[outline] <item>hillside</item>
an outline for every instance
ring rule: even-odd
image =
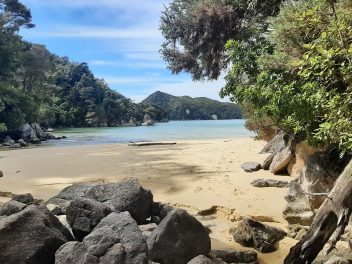
[[[240,107],[232,103],[227,103],[221,102],[207,98],[203,97],[196,98],[192,98],[188,96],[175,96],[158,91],[149,96],[140,103],[142,104],[149,105],[153,105],[164,109],[167,115],[169,120],[199,120],[222,119],[237,119],[242,118],[242,113]]]

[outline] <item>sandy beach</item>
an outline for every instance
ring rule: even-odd
[[[187,210],[192,214],[213,207],[214,214],[198,218],[211,229],[212,247],[217,249],[226,248],[242,248],[235,243],[228,232],[242,216],[250,216],[270,222],[268,223],[285,229],[286,223],[282,217],[282,212],[285,205],[284,195],[288,189],[272,188],[255,188],[249,184],[254,180],[260,178],[279,178],[283,180],[292,180],[287,176],[275,176],[266,170],[252,173],[246,173],[239,167],[243,162],[250,161],[262,162],[268,155],[257,154],[265,143],[248,138],[241,139],[178,141],[176,145],[164,146],[132,147],[124,144],[53,147],[43,147],[0,152],[0,169],[4,172],[4,177],[0,179],[0,190],[15,193],[32,193],[34,197],[46,200],[55,195],[63,188],[73,183],[89,181],[99,181],[112,182],[131,177],[137,177],[143,186],[152,190],[155,201],[162,201]],[[280,242],[279,250],[269,254],[258,254],[259,263],[282,263],[291,245],[296,241],[292,239],[286,238]]]

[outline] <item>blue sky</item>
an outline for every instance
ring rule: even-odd
[[[29,30],[25,29],[21,30],[21,35],[29,41],[46,45],[49,50],[60,56],[67,56],[74,62],[87,62],[95,75],[100,78],[104,78],[111,88],[138,102],[153,92],[160,90],[175,95],[188,95],[194,97],[204,96],[219,100],[218,92],[224,84],[223,80],[215,82],[193,82],[188,74],[171,75],[160,56],[159,51],[163,39],[161,33],[158,29],[161,12],[170,0],[26,0],[20,1],[32,10],[32,18],[37,27]]]

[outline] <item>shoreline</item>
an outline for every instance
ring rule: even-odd
[[[241,248],[238,244],[234,243],[227,230],[241,217],[249,216],[256,217],[266,217],[268,224],[284,228],[287,224],[282,217],[282,213],[285,202],[284,198],[287,188],[255,188],[249,184],[257,178],[291,180],[290,176],[276,176],[267,171],[247,173],[242,170],[240,164],[249,161],[262,162],[267,155],[257,154],[266,142],[258,141],[248,138],[170,141],[178,144],[172,145],[137,147],[124,144],[111,144],[64,146],[48,146],[0,152],[0,168],[4,173],[4,177],[0,179],[0,191],[9,191],[17,194],[24,193],[32,193],[35,198],[46,200],[55,195],[65,187],[74,183],[90,181],[116,182],[125,178],[134,177],[138,178],[142,186],[149,189],[153,192],[155,201],[161,201],[186,210],[195,215],[200,211],[216,206],[216,213],[208,216],[197,217],[205,224],[212,227],[212,242],[213,248],[221,249],[228,248]],[[286,255],[290,247],[296,241],[286,237],[280,244],[279,250],[269,254],[258,254],[259,263],[279,263]]]

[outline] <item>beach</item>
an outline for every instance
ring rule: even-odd
[[[164,202],[187,210],[195,215],[200,211],[212,208],[210,216],[197,217],[211,229],[212,247],[217,249],[228,248],[243,248],[234,242],[228,232],[231,227],[242,217],[249,216],[256,218],[275,226],[286,228],[286,223],[282,216],[282,212],[286,203],[284,199],[287,188],[256,188],[250,185],[252,181],[259,178],[291,180],[290,176],[275,176],[268,171],[261,170],[257,172],[247,173],[242,170],[240,165],[246,161],[262,162],[268,155],[257,154],[266,142],[256,141],[251,138],[237,138],[235,139],[223,139],[180,141],[176,141],[176,145],[153,146],[139,147],[126,144],[114,144],[79,146],[54,146],[5,151],[0,152],[0,167],[4,174],[0,181],[0,191],[18,194],[23,193],[32,193],[35,198],[46,200],[55,195],[66,186],[74,183],[92,181],[97,182],[116,182],[122,179],[132,177],[138,178],[142,186],[151,190],[154,196],[154,200]],[[296,240],[286,238],[280,242],[279,250],[268,254],[258,254],[259,263],[281,263]]]

